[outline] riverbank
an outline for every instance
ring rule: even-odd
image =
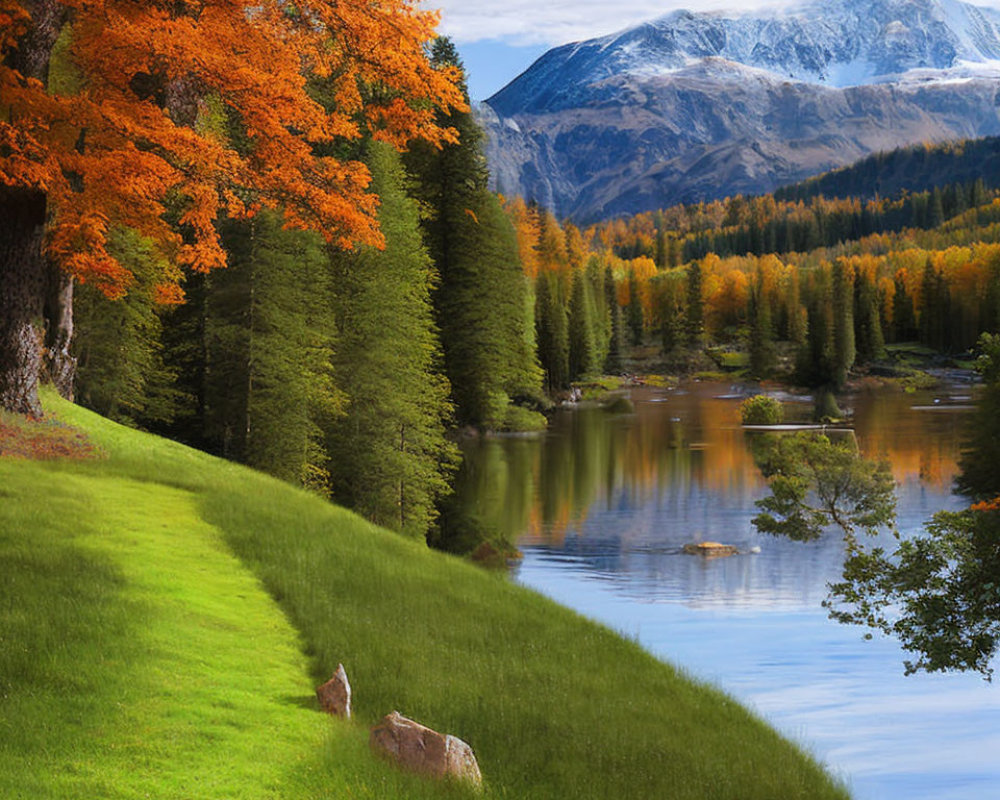
[[[790,352],[785,352],[773,374],[765,380],[753,378],[749,373],[749,356],[745,351],[718,346],[695,350],[678,350],[666,358],[658,346],[641,345],[630,347],[625,362],[627,370],[623,375],[593,377],[574,382],[571,390],[558,398],[560,406],[593,403],[610,408],[632,388],[642,386],[671,389],[686,381],[729,384],[733,394],[748,397],[756,393],[775,394],[794,399],[815,395],[817,400],[816,418],[838,418],[839,413],[828,413],[837,408],[829,389],[820,390],[797,383]],[[937,352],[917,343],[899,343],[886,345],[883,358],[850,371],[842,389],[836,393],[839,397],[888,390],[908,393],[977,382],[972,354],[949,355]]]
[[[83,431],[101,455],[79,461],[0,459],[0,545],[3,647],[0,651],[0,795],[12,797],[186,798],[457,797],[466,790],[408,777],[372,757],[367,746],[368,726],[393,708],[471,743],[486,779],[485,798],[845,798],[846,792],[802,752],[726,696],[686,678],[622,637],[498,576],[371,526],[343,509],[252,471],[117,425],[47,395],[46,404],[63,421]],[[355,721],[335,722],[319,713],[311,689],[343,661],[355,688]]]

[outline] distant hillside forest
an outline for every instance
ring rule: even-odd
[[[595,371],[619,369],[623,344],[660,343],[667,366],[690,364],[690,354],[707,346],[724,345],[747,353],[752,377],[782,376],[810,386],[842,387],[851,369],[883,358],[885,343],[917,341],[940,352],[957,353],[972,348],[981,332],[997,330],[1000,320],[1000,205],[995,189],[980,177],[892,197],[782,200],[773,195],[680,206],[603,223],[581,231],[569,222],[561,225],[547,212],[516,199],[505,204],[519,234],[522,264],[536,285],[538,353],[551,389]],[[892,166],[917,152],[911,148],[881,157]],[[967,158],[977,158],[976,143],[966,143]],[[958,147],[942,147],[930,153],[957,153]]]
[[[855,197],[866,200],[882,197],[897,197],[904,192],[919,192],[952,184],[972,184],[979,180],[992,187],[1000,187],[1000,136],[935,145],[920,144],[871,155],[853,164],[777,190],[773,193],[777,201],[809,200],[814,197],[839,198]]]

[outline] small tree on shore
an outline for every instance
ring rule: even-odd
[[[757,450],[758,463],[768,481],[770,495],[756,502],[761,511],[753,520],[754,527],[763,532],[783,536],[799,541],[818,539],[826,527],[835,526],[841,528],[850,549],[856,545],[858,530],[873,535],[883,528],[893,526],[895,522],[895,485],[888,463],[869,460],[860,456],[853,438],[834,443],[824,435],[800,433],[792,436],[775,436]]]

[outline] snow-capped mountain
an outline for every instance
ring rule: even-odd
[[[616,34],[551,50],[481,107],[480,116],[490,137],[488,153],[497,189],[534,198],[582,221],[663,206],[672,202],[770,190],[783,183],[853,161],[870,152],[918,141],[1000,134],[1000,12],[950,0],[813,0],[800,6],[745,13],[695,13],[679,11]]]

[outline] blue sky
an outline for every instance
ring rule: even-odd
[[[546,44],[529,44],[517,45],[494,39],[488,39],[472,42],[456,42],[463,60],[468,79],[470,97],[475,103],[486,99],[524,71],[535,60],[551,47]]]

